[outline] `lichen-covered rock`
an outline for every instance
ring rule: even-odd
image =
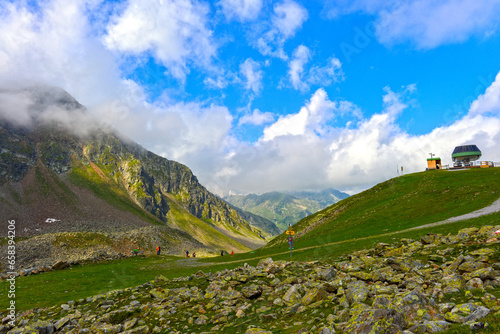
[[[425,320],[421,323],[410,327],[409,332],[413,334],[428,333],[434,333],[444,331],[450,326],[450,322],[440,320],[436,321],[429,321]]]
[[[474,312],[477,308],[477,306],[472,303],[463,303],[465,304],[460,304],[455,306],[451,311],[451,313],[458,314],[464,316],[466,316]]]
[[[458,232],[457,237],[460,239],[464,239],[469,238],[474,235],[475,235],[477,231],[479,231],[480,230],[476,227],[470,227],[472,228],[467,228],[463,229]]]
[[[464,320],[468,323],[477,321],[478,320],[487,316],[490,312],[491,311],[487,308],[483,306],[479,306],[476,310],[473,311],[470,315],[466,316]]]
[[[352,277],[356,277],[357,278],[365,281],[369,281],[373,279],[373,275],[370,273],[363,272],[359,271],[361,272],[354,272],[350,274]]]
[[[401,333],[404,328],[406,328],[406,323],[402,314],[393,309],[369,309],[361,312],[355,316],[351,317],[343,329],[345,332],[358,334],[373,333],[379,333],[394,334]]]
[[[486,306],[486,307],[495,311],[500,311],[500,302],[494,295],[487,293],[481,298],[482,303]]]
[[[477,278],[473,278],[468,281],[467,281],[466,285],[466,289],[470,290],[473,289],[482,289],[483,287],[483,281],[479,278],[475,277]]]
[[[362,281],[355,281],[347,284],[347,288],[346,297],[350,304],[357,302],[363,302],[367,299],[369,290],[368,289],[366,284]]]
[[[473,261],[469,261],[462,263],[458,268],[458,270],[461,272],[468,272],[470,273],[475,271],[479,269],[486,268],[488,267],[488,265],[482,262]]]
[[[335,277],[336,273],[336,272],[335,268],[331,267],[327,268],[320,268],[316,271],[319,279],[321,280],[328,281],[332,280]]]
[[[420,242],[425,245],[434,243],[437,239],[439,239],[437,235],[432,233],[430,233],[426,235],[422,237],[421,236]]]
[[[314,302],[316,302],[322,300],[326,298],[327,294],[326,290],[322,287],[314,287],[308,291],[304,296],[302,299],[302,305],[306,306]]]
[[[453,289],[461,290],[465,288],[465,279],[460,275],[455,275],[457,274],[453,275],[447,276],[443,278],[443,281],[446,287]]]
[[[292,285],[282,298],[285,303],[289,305],[295,304],[300,302],[302,297],[299,291],[299,286],[297,285]]]
[[[260,297],[262,294],[263,288],[255,284],[252,284],[251,286],[245,287],[241,290],[242,295],[249,299],[254,299]]]
[[[466,320],[464,320],[464,316],[462,316],[456,313],[449,312],[445,314],[445,320],[454,323],[462,323]]]

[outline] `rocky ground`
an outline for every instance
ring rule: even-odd
[[[132,250],[139,249],[142,255],[156,254],[155,247],[160,246],[163,254],[176,255],[183,255],[185,249],[195,250],[200,255],[205,255],[213,251],[194,239],[185,237],[186,232],[163,226],[149,226],[123,232],[63,232],[39,235],[16,243],[17,254],[16,259],[16,265],[19,270],[18,274],[22,276],[34,274],[81,263],[102,261],[132,256]],[[6,254],[0,257],[0,279],[6,279],[8,270],[7,260],[8,256],[7,244],[0,246],[0,254]]]
[[[457,235],[425,235],[419,240],[404,239],[394,244],[379,244],[375,248],[354,253],[327,263],[309,262],[274,261],[270,258],[264,259],[255,267],[246,264],[235,269],[211,273],[198,272],[190,276],[169,280],[161,276],[140,286],[115,291],[51,307],[32,310],[18,314],[15,327],[11,327],[6,317],[0,327],[0,333],[246,333],[404,333],[427,333],[444,331],[453,324],[462,324],[472,331],[498,325],[485,323],[485,316],[500,318],[500,257],[499,242],[494,233],[500,226],[462,229]]]

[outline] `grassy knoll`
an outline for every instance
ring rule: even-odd
[[[413,227],[435,222],[474,211],[491,204],[500,197],[500,168],[490,168],[459,171],[451,171],[441,170],[410,174],[389,180],[359,194],[350,197],[326,209],[308,217],[295,224],[293,228],[300,235],[306,233],[301,238],[301,243],[296,248],[307,247],[323,243],[366,237],[404,230]],[[282,234],[270,242],[268,248],[286,240],[286,235]]]

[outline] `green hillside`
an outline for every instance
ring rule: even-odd
[[[444,220],[448,218],[468,213],[488,206],[500,197],[500,169],[495,167],[490,169],[476,169],[457,171],[439,170],[410,174],[389,180],[379,184],[368,190],[343,200],[328,208],[306,218],[295,224],[296,237],[295,248],[298,249],[323,244],[352,239],[381,235]],[[272,240],[266,247],[272,247],[287,242],[284,234]]]

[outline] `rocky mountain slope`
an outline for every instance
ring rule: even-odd
[[[288,228],[288,224],[294,224],[305,217],[325,208],[345,198],[350,197],[347,194],[334,189],[327,189],[317,192],[292,192],[288,193],[274,192],[265,193],[261,195],[252,194],[246,195],[230,195],[223,198],[235,206],[252,213],[266,218],[270,220],[283,230]]]
[[[63,90],[49,87],[33,87],[26,89],[0,92],[2,101],[8,98],[18,102],[0,106],[0,210],[6,218],[16,221],[16,235],[26,237],[46,233],[90,231],[112,232],[129,230],[152,225],[157,225],[186,232],[181,236],[191,244],[201,243],[213,249],[233,249],[237,251],[244,251],[264,244],[268,233],[250,225],[238,212],[201,185],[188,167],[150,152],[104,125],[92,119],[84,107]],[[173,241],[166,232],[165,246]]]
[[[489,334],[500,331],[499,242],[494,233],[500,226],[485,226],[480,229],[476,228],[463,229],[456,235],[426,234],[418,240],[404,239],[393,244],[379,244],[375,247],[323,262],[308,262],[274,261],[270,258],[262,259],[256,267],[245,264],[233,270],[225,270],[214,273],[199,271],[195,274],[170,280],[162,276],[136,287],[113,291],[51,307],[35,309],[19,315],[13,326],[6,321],[0,327],[0,333],[143,333],[321,333],[431,333],[451,330],[455,333],[468,333],[486,329]]]

